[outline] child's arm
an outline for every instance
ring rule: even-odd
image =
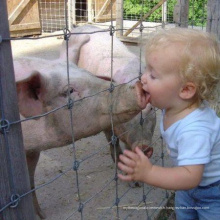
[[[190,189],[198,186],[201,181],[202,176],[204,168],[204,165],[197,165],[183,166],[170,168],[166,168],[158,166],[152,165],[150,161],[139,148],[135,148],[135,153],[131,151],[125,150],[124,154],[120,155],[121,162],[118,163],[118,167],[128,175],[117,174],[119,178],[126,181],[130,181],[134,180],[137,181],[141,181],[154,186],[166,189],[175,190],[181,190]]]

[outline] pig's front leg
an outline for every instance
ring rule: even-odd
[[[28,167],[30,180],[31,188],[32,189],[34,189],[35,188],[34,177],[35,172],[38,161],[39,160],[40,152],[35,152],[26,155]],[[33,195],[33,201],[36,214],[42,219],[45,219],[46,217],[46,216],[42,211],[40,208],[37,198],[35,190],[32,195]]]
[[[114,148],[114,144],[112,142],[112,131],[110,130],[105,130],[104,132],[108,142],[110,142],[110,148],[111,156],[114,162],[119,162],[117,161],[119,161],[119,155],[122,154],[122,150],[121,150],[118,137],[116,136],[114,136],[118,139],[116,139],[115,147]],[[115,160],[115,155],[116,155],[116,161]],[[116,149],[116,154],[115,153],[115,149]]]

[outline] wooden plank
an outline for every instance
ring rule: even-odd
[[[10,23],[10,30],[11,36],[16,37],[21,37],[23,36],[41,34],[41,26],[39,12],[38,4],[38,0],[7,0],[8,6],[8,12]],[[31,29],[29,31],[27,26],[27,30],[23,29],[19,30],[20,24],[29,24]],[[37,25],[34,30],[32,27],[32,24],[35,24],[38,23],[38,27]],[[18,28],[15,28],[15,25],[18,25]]]
[[[39,35],[39,29],[27,29],[25,30],[21,30],[10,32],[10,37],[17,37],[28,36],[32,36]]]
[[[141,24],[141,22],[151,15],[151,14],[159,8],[163,3],[167,1],[168,0],[161,0],[158,4],[151,9],[148,13],[143,16],[143,18],[142,18],[134,25],[128,30],[127,31],[124,35],[124,36],[128,36],[137,26]]]
[[[140,38],[138,37],[126,37],[122,36],[124,37],[119,37],[119,40],[125,43],[129,43],[137,45],[140,41]]]
[[[111,1],[113,5],[114,4],[116,0],[106,0],[102,7],[96,16],[96,19],[100,19],[98,18],[101,17],[103,15],[104,15],[105,11],[106,13],[107,8],[111,6]]]
[[[21,13],[28,4],[30,1],[31,0],[22,0],[17,6],[11,14],[10,13],[8,20],[9,18],[9,25],[13,24],[13,23]]]
[[[39,29],[39,23],[31,23],[29,24],[21,24],[11,25],[10,27],[10,31],[20,31],[28,29],[30,30],[33,29]]]
[[[1,194],[0,199],[0,209],[9,203],[12,195],[19,195],[17,198],[26,192],[30,191],[30,186],[27,166],[23,143],[21,128],[21,124],[17,123],[9,127],[7,132],[4,128],[1,129],[0,136],[0,153],[1,157],[0,164],[0,190]],[[0,44],[0,115],[0,120],[7,120],[10,122],[16,121],[20,119],[18,107],[14,73],[12,59],[11,45],[9,41],[3,40]],[[0,219],[3,220],[31,219],[35,220],[35,215],[31,193],[20,199],[14,208],[8,207],[0,213]],[[2,39],[9,38],[9,27],[6,0],[0,0],[0,35]]]
[[[110,0],[95,0],[95,22],[102,22],[111,21],[111,5],[109,1]],[[114,1],[112,5],[112,19],[116,20],[116,14],[115,16],[116,10],[116,5],[115,1],[117,0],[112,0]],[[103,10],[103,6],[105,3],[105,10]],[[100,10],[102,10],[102,13],[100,13]],[[106,2],[107,1],[109,2]]]

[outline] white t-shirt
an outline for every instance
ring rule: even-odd
[[[163,122],[163,116],[161,120],[160,127],[161,134],[167,145],[167,149],[169,154],[173,161],[175,166],[194,165],[204,164],[204,171],[201,183],[198,185],[205,186],[220,180],[220,119],[212,109],[208,107],[207,103],[203,103],[201,107],[195,110],[187,116],[171,125],[166,131],[164,131]]]

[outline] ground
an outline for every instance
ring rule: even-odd
[[[146,219],[149,215],[153,220],[157,217],[159,212],[167,201],[167,191],[153,188],[149,186],[131,188],[128,183],[118,181],[118,185],[114,179],[115,173],[115,165],[110,157],[108,144],[103,133],[80,140],[75,143],[76,154],[76,158],[83,161],[80,165],[77,174],[73,169],[74,154],[72,145],[42,152],[37,167],[35,178],[36,186],[40,186],[44,184],[37,192],[38,199],[41,207],[47,216],[47,220],[82,219],[88,220],[103,219],[117,219],[117,210],[121,219]],[[46,38],[39,40],[28,40],[12,41],[12,46],[13,58],[26,56],[27,57],[38,57],[50,60],[56,59],[59,55],[59,51],[62,40],[60,37],[55,37],[51,38]],[[159,130],[157,124],[154,137],[155,142],[154,149],[154,154],[152,162],[161,164],[160,155],[161,157],[161,141],[159,137]],[[143,192],[147,195],[146,202],[148,209],[137,207],[143,197]],[[118,210],[114,207],[116,194],[121,197]],[[139,54],[139,49],[135,44],[128,47],[135,53]],[[84,203],[82,215],[78,212],[80,199]],[[170,164],[165,156],[165,164]],[[90,157],[93,152],[98,152],[94,156]],[[168,218],[159,217],[160,220]],[[158,121],[160,114],[158,110]],[[78,175],[78,182],[76,180]]]

